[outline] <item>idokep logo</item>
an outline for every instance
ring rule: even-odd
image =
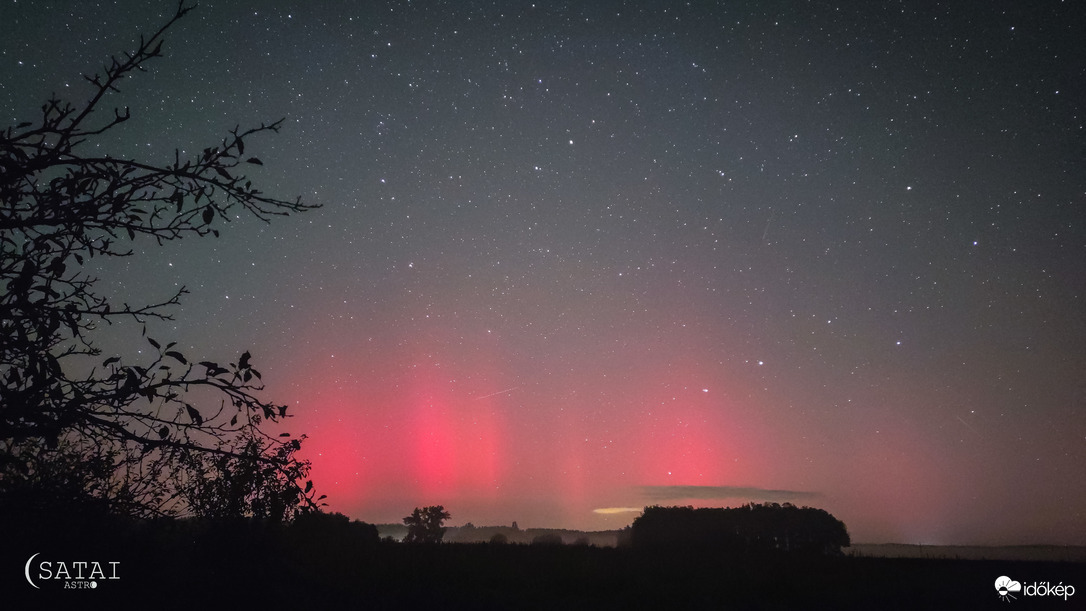
[[[96,589],[100,580],[116,580],[120,579],[117,573],[120,562],[76,561],[61,561],[41,560],[35,564],[35,560],[41,552],[32,555],[27,561],[24,572],[27,582],[36,589],[42,589],[40,584],[54,583],[58,580],[62,580],[62,589]]]
[[[1020,592],[1022,587],[1020,583],[1012,580],[1006,576],[1001,576],[995,580],[995,587],[1000,598],[1003,600],[1008,602],[1016,597],[1011,593]]]
[[[995,580],[995,587],[1000,598],[1007,602],[1017,598],[1012,594],[1019,593],[1027,597],[1041,597],[1054,596],[1063,598],[1065,601],[1075,593],[1074,585],[1059,583],[1054,585],[1049,582],[1034,582],[1024,586],[1019,582],[1013,580],[1007,576],[1001,576]]]

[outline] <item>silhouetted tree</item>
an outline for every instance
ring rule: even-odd
[[[419,508],[415,508],[411,516],[405,517],[402,522],[408,526],[408,532],[403,541],[407,543],[440,543],[444,536],[446,529],[443,525],[445,520],[451,518],[451,514],[447,513],[442,505]]]
[[[262,133],[278,131],[282,121],[245,130],[236,127],[218,144],[190,157],[176,152],[172,162],[163,165],[111,156],[98,150],[96,140],[129,120],[129,108],[100,115],[106,97],[118,92],[123,81],[161,54],[164,32],[192,9],[181,3],[171,20],[132,51],[111,59],[99,74],[85,77],[93,91],[87,101],[74,105],[54,97],[41,106],[41,117],[0,131],[0,495],[10,507],[28,487],[103,500],[111,511],[140,515],[166,515],[193,512],[286,516],[295,508],[316,506],[311,482],[303,482],[309,465],[295,456],[301,440],[266,435],[260,425],[287,417],[287,407],[258,399],[262,379],[246,351],[234,363],[194,362],[174,344],[145,337],[152,354],[138,363],[115,355],[104,359],[92,336],[97,329],[126,321],[145,326],[148,321],[171,319],[169,308],[178,304],[185,289],[149,305],[122,304],[97,291],[97,279],[84,269],[90,259],[133,256],[136,242],[160,244],[186,237],[219,236],[217,225],[244,210],[262,220],[312,208],[304,203],[271,198],[255,188],[243,172],[262,163],[246,154],[246,142]],[[72,469],[59,485],[57,474]]]
[[[508,538],[505,534],[499,532],[494,534],[489,541],[492,544],[505,544],[509,543]]]
[[[234,450],[224,454],[188,453],[184,465],[187,482],[181,486],[182,497],[192,512],[200,516],[216,518],[238,518],[247,517],[276,521],[288,521],[307,507],[298,503],[297,482],[306,478],[309,470],[309,462],[297,460],[294,455],[302,447],[299,439],[271,446],[263,436],[249,434],[231,441]],[[313,484],[307,481],[303,493],[308,494]]]
[[[850,546],[850,539],[844,524],[824,510],[807,507],[798,508],[793,505],[772,503],[760,505],[752,503],[738,508],[647,507],[631,526],[630,539],[635,547],[675,546],[713,548],[736,552],[777,551],[819,554],[839,554],[842,547]]]

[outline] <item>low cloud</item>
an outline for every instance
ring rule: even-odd
[[[818,492],[768,489],[753,487],[726,486],[642,486],[640,490],[643,496],[652,501],[663,501],[683,499],[690,499],[707,500],[745,498],[762,501],[790,501],[816,498],[820,496]]]
[[[643,512],[643,507],[607,507],[605,508],[598,508],[593,510],[594,513],[601,514],[637,513]]]

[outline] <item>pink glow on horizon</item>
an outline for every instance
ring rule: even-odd
[[[595,518],[594,507],[636,502],[637,489],[645,485],[741,485],[754,475],[746,465],[766,460],[765,443],[745,408],[740,410],[716,380],[717,391],[706,392],[702,384],[683,383],[706,378],[695,370],[673,382],[663,380],[669,373],[639,378],[619,395],[634,404],[623,413],[592,412],[593,396],[541,392],[481,382],[501,378],[495,371],[452,371],[440,365],[406,371],[395,391],[367,392],[355,385],[315,384],[305,403],[318,407],[303,417],[312,431],[304,453],[313,463],[312,477],[329,497],[330,508],[367,519],[390,504],[405,508],[425,504],[515,507],[519,504],[548,513],[555,522],[584,525]],[[512,409],[523,415],[514,428],[506,419]],[[592,387],[573,376],[568,387]]]

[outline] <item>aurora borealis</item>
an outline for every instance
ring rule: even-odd
[[[160,246],[136,242],[138,256],[92,269],[110,294],[150,301],[184,284],[190,291],[172,323],[153,329],[194,357],[228,359],[249,349],[267,382],[267,396],[293,406],[288,430],[309,435],[304,450],[330,509],[370,522],[396,522],[418,505],[443,504],[454,522],[599,529],[624,527],[637,513],[616,510],[654,504],[728,505],[767,500],[823,507],[847,523],[854,541],[950,544],[1086,543],[1086,170],[1084,12],[1073,2],[994,3],[808,2],[208,2],[169,33],[164,54],[108,104],[131,107],[134,118],[103,143],[115,155],[161,160],[217,142],[231,127],[287,118],[282,134],[248,143],[264,164],[249,176],[267,192],[323,205],[317,211],[264,224],[244,217],[222,227],[222,237]],[[0,108],[6,125],[30,119],[52,92],[78,99],[86,92],[80,77],[167,19],[174,2],[5,2],[0,8]],[[107,350],[135,351],[124,331],[101,339]]]

